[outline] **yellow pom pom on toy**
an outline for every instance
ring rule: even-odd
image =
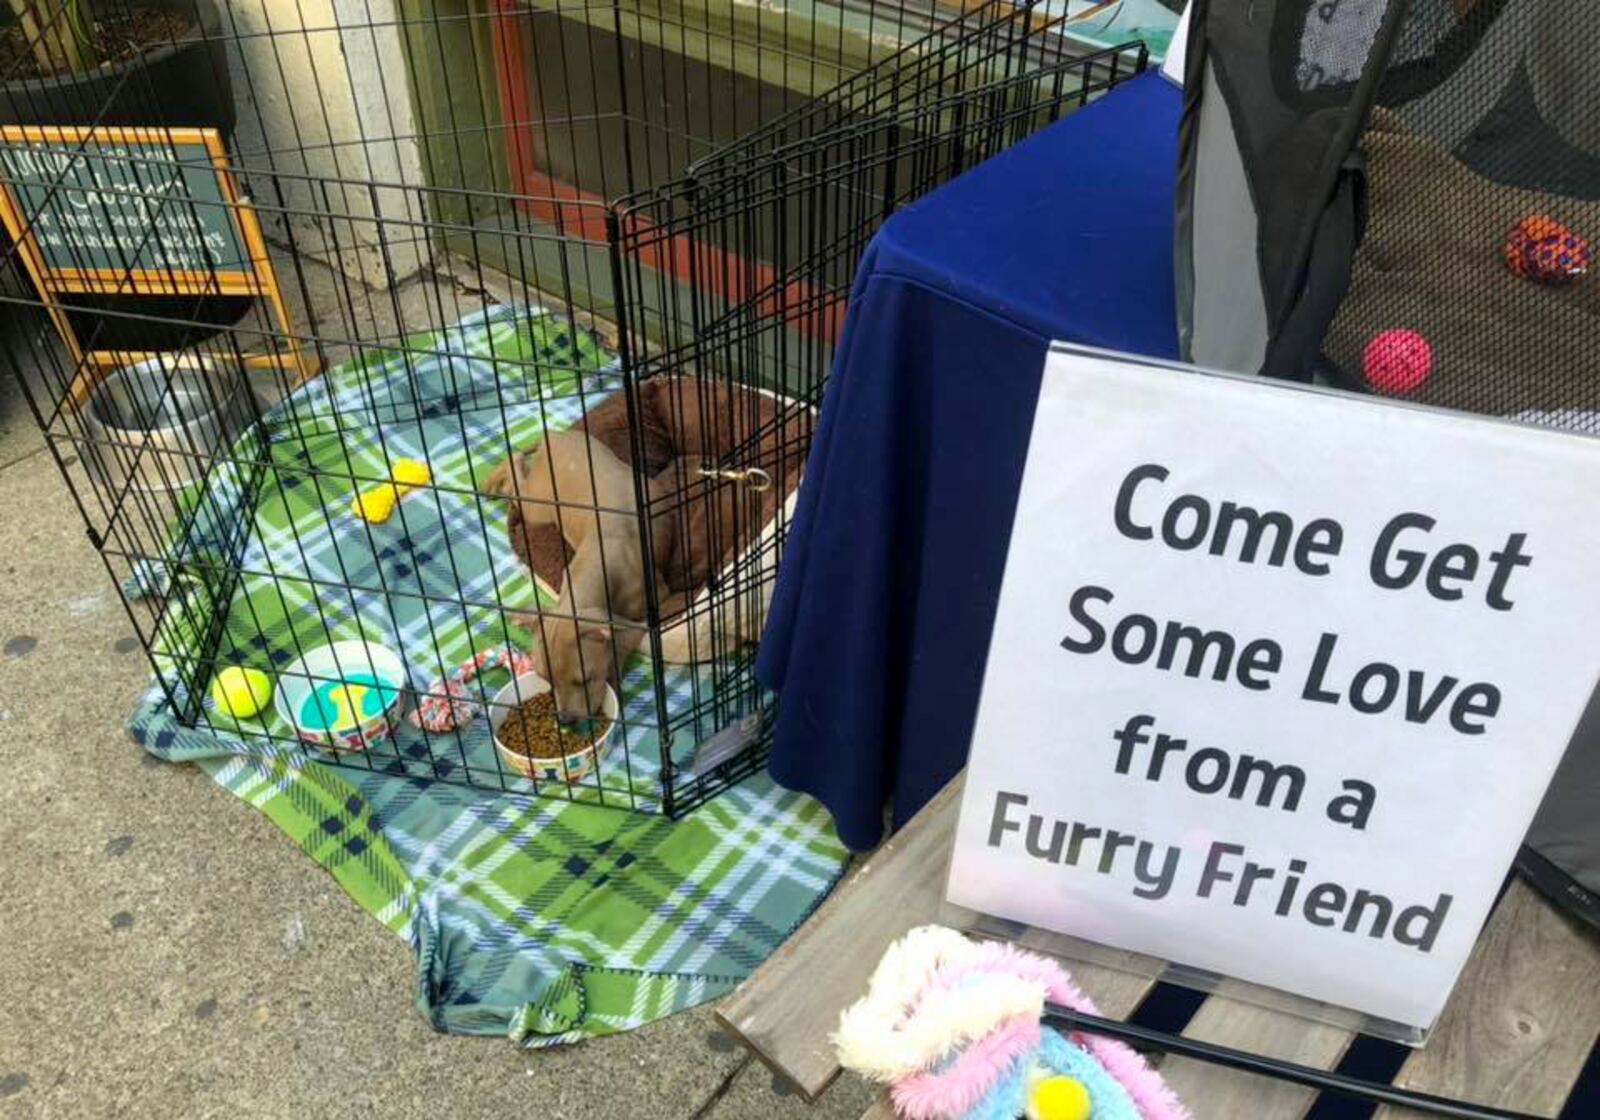
[[[393,514],[399,496],[392,485],[384,485],[357,495],[352,504],[352,510],[357,517],[372,523],[383,523]]]
[[[404,488],[411,488],[428,484],[431,480],[431,472],[425,463],[409,459],[399,459],[393,464],[392,477],[395,483]]]
[[[1028,1120],[1091,1120],[1092,1104],[1088,1091],[1082,1083],[1074,1078],[1062,1075],[1045,1077],[1034,1085],[1030,1094],[1027,1110]]]
[[[234,719],[246,719],[254,717],[265,707],[271,698],[273,687],[269,677],[261,670],[231,665],[218,673],[212,684],[211,695],[218,710]]]

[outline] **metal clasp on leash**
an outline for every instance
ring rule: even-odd
[[[736,481],[745,483],[750,489],[759,492],[772,488],[773,482],[770,474],[762,468],[728,469],[709,467],[702,467],[699,471],[700,477],[715,478],[724,481]]]

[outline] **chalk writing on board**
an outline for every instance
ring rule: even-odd
[[[42,256],[51,268],[124,272],[131,269],[183,272],[238,272],[251,268],[209,152],[203,144],[129,144],[86,141],[60,145],[42,142],[0,145],[0,170],[16,195]]]

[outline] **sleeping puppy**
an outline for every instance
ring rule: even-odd
[[[646,612],[645,567],[632,471],[605,446],[576,429],[549,434],[532,453],[512,455],[482,482],[485,492],[520,500],[523,519],[528,524],[555,523],[573,549],[557,604],[548,611],[514,616],[513,622],[533,630],[535,670],[553,685],[559,716],[566,722],[601,715],[606,683],[615,683],[616,670],[638,645]]]

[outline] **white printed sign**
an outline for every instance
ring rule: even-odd
[[[1600,441],[1350,396],[1146,365],[1118,356],[1057,347],[1047,361],[987,663],[949,884],[952,903],[1356,1009],[1410,1027],[1429,1027],[1449,995],[1600,671]]]
[[[1191,15],[1193,5],[1191,0],[1183,8],[1169,48],[1160,68],[1163,77],[1181,88],[1183,84],[1186,65],[1187,47]]]

